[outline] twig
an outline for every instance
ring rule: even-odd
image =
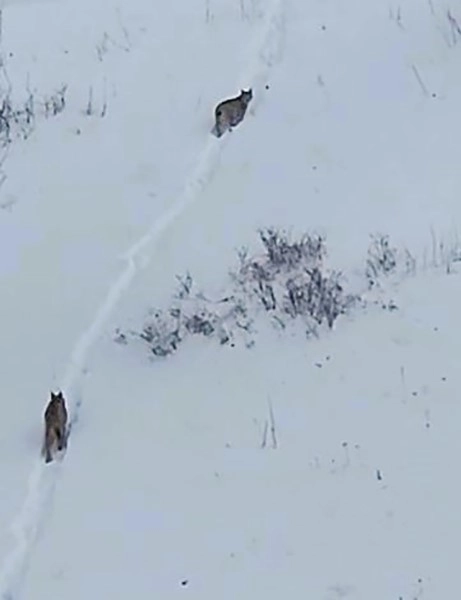
[[[266,447],[267,443],[268,424],[267,418],[264,424],[264,427],[262,440],[261,447],[263,449]]]
[[[345,458],[345,462],[343,466],[343,468],[344,470],[348,468],[350,465],[350,456],[349,454],[348,443],[343,441],[342,446],[344,450]]]
[[[389,18],[396,23],[396,24],[401,30],[405,31],[405,26],[404,28],[402,21],[401,8],[400,5],[397,9],[397,13],[395,14],[394,15],[394,11],[391,6],[389,9]]]
[[[87,106],[86,113],[87,116],[91,116],[93,113],[93,88],[91,85],[89,89],[89,94]]]
[[[432,244],[432,264],[433,268],[438,266],[437,255],[437,241],[435,232],[432,226],[430,229]]]
[[[116,11],[117,12],[117,16],[119,23],[121,29],[126,40],[128,49],[131,49],[132,45],[128,31],[126,27],[123,22],[121,15],[120,8],[118,7]]]
[[[405,368],[402,364],[400,367],[400,375],[402,390],[402,404],[406,404],[407,389],[406,385]]]
[[[245,9],[245,0],[240,0],[240,9],[242,21],[243,19],[244,21],[247,17]]]
[[[425,96],[429,96],[430,95],[428,90],[423,81],[415,65],[411,65],[412,70]]]
[[[103,104],[102,109],[100,114],[101,118],[104,118],[107,112],[107,81],[105,77],[104,79],[103,92]]]
[[[111,42],[113,46],[126,52],[129,52],[131,48],[129,44],[129,40],[127,40],[128,44],[129,45],[123,45],[125,44],[119,42],[111,36],[106,32],[105,31],[104,37],[105,35],[105,40]],[[106,50],[107,52],[107,47]]]
[[[268,401],[269,409],[270,423],[270,427],[272,442],[272,448],[276,450],[278,446],[276,434],[276,427],[273,410],[272,404],[270,398]]]
[[[448,9],[447,13],[447,17],[450,25],[452,37],[453,45],[457,43],[459,35],[460,37],[461,35],[461,28],[460,28],[456,19],[451,13]]]

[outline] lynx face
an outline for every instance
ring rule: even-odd
[[[52,451],[55,447],[60,452],[66,445],[66,428],[68,416],[64,398],[62,392],[55,394],[51,391],[51,399],[47,406],[44,414],[45,426],[45,433],[43,449],[42,451],[45,456],[45,463],[52,461]]]
[[[241,90],[241,94],[237,97],[226,100],[218,104],[215,110],[215,130],[217,137],[221,137],[225,132],[238,125],[244,118],[248,105],[253,98],[252,89],[247,90]]]

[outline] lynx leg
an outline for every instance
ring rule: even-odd
[[[221,137],[224,133],[226,129],[226,121],[223,113],[221,109],[216,112],[215,123],[215,128],[217,137]]]
[[[66,448],[67,442],[66,434],[64,429],[58,428],[55,431],[55,432],[57,439],[57,447],[58,451],[61,451]]]
[[[52,456],[51,451],[53,444],[55,440],[55,433],[53,429],[47,429],[46,433],[45,434],[45,442],[44,446],[45,452],[45,462],[48,463],[52,461]]]
[[[48,463],[52,461],[52,458],[50,444],[48,440],[45,445],[44,451],[45,457],[45,463]]]
[[[55,434],[57,441],[57,450],[60,451],[61,451],[63,447],[62,444],[62,437],[60,429],[56,428],[55,430]]]
[[[215,131],[216,137],[220,138],[223,134],[223,131],[222,131],[218,121],[216,121],[215,127]]]
[[[45,457],[47,449],[46,440],[46,436],[44,436],[41,450],[41,456],[44,457]]]

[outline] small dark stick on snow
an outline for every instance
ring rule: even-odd
[[[342,447],[344,448],[345,456],[345,461],[344,468],[346,468],[350,466],[350,460],[348,447],[348,443],[346,441],[342,443]]]
[[[269,398],[268,402],[269,406],[270,425],[270,429],[272,441],[272,447],[273,449],[277,449],[278,445],[276,433],[276,426],[273,409],[271,400]]]

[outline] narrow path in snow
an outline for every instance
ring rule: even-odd
[[[70,430],[77,420],[82,402],[81,388],[89,360],[89,352],[102,335],[104,327],[122,296],[129,288],[134,278],[155,255],[155,244],[174,222],[190,206],[199,200],[201,193],[219,166],[219,160],[229,136],[218,139],[209,135],[206,144],[180,194],[170,209],[154,222],[148,232],[132,246],[125,256],[126,266],[109,291],[89,328],[83,332],[75,347],[61,384],[67,399],[70,418]],[[46,521],[47,512],[51,509],[55,488],[64,464],[58,461],[46,466],[41,459],[37,459],[28,479],[24,502],[11,526],[12,547],[0,569],[0,598],[4,600],[17,600],[35,542]],[[240,77],[241,81],[257,90],[263,85],[271,68],[279,57],[283,34],[284,0],[273,0],[253,40],[246,71]]]

